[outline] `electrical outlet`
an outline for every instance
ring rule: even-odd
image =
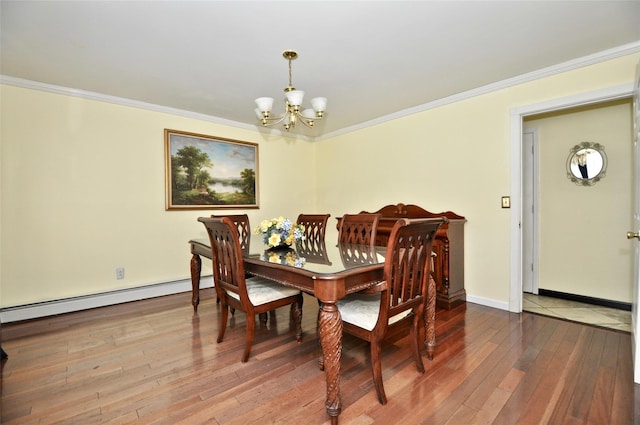
[[[501,202],[502,208],[510,208],[510,196],[504,196],[501,198]]]
[[[123,267],[120,267],[116,268],[116,278],[119,280],[124,279],[125,275],[125,268]]]

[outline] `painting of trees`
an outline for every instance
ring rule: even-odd
[[[202,209],[225,208],[257,208],[257,177],[258,153],[257,144],[169,130],[165,130],[165,152],[167,176],[167,202],[166,209]]]
[[[186,189],[206,188],[210,177],[204,167],[213,165],[207,154],[201,151],[196,146],[186,146],[178,150],[176,156],[172,156],[172,163],[175,163],[178,168],[184,171]]]

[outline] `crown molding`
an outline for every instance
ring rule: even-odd
[[[559,64],[490,84],[403,110],[352,126],[316,137],[316,141],[332,138],[403,117],[426,111],[500,90],[562,73],[614,59],[631,54],[640,52],[640,40],[637,41]]]
[[[0,84],[57,94],[108,103],[140,109],[169,114],[223,125],[261,133],[265,133],[274,136],[289,137],[308,141],[312,141],[313,138],[292,133],[286,134],[276,129],[264,128],[262,126],[247,124],[214,116],[194,112],[140,101],[88,91],[60,86],[19,78],[4,75],[0,75]]]
[[[4,84],[24,88],[76,97],[180,116],[214,123],[270,135],[298,139],[313,142],[331,138],[411,115],[440,107],[514,86],[555,75],[620,57],[640,52],[640,40],[587,56],[490,84],[400,111],[335,131],[313,137],[292,133],[286,133],[276,129],[247,124],[218,117],[134,100],[87,91],[48,84],[4,75],[0,75],[0,84]]]

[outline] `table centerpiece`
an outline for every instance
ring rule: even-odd
[[[280,217],[267,220],[263,220],[257,228],[255,228],[254,233],[262,236],[263,241],[271,250],[282,249],[290,249],[295,242],[304,240],[304,226],[297,224],[293,224],[290,219],[280,216]]]

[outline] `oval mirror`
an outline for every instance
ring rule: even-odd
[[[598,143],[583,142],[571,148],[567,161],[567,177],[575,183],[582,186],[591,186],[597,182],[605,176],[607,164],[607,158],[603,146]]]

